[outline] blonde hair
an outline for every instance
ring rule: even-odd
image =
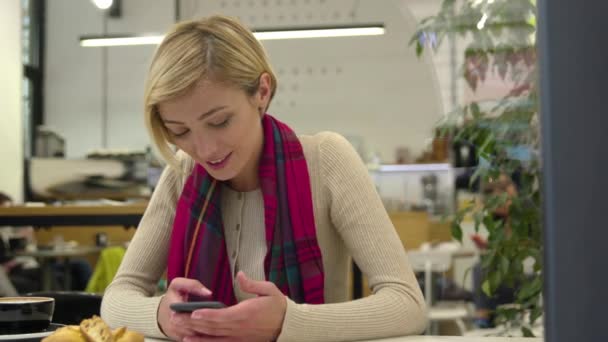
[[[262,46],[249,30],[234,18],[219,15],[206,18],[178,23],[170,30],[156,51],[150,66],[145,86],[144,101],[144,113],[146,125],[157,148],[169,165],[179,168],[172,149],[170,136],[160,117],[157,107],[160,103],[174,99],[187,93],[195,87],[200,80],[205,79],[224,83],[238,87],[251,96],[255,95],[259,85],[260,76],[264,73],[269,73],[271,80],[271,100],[274,95],[277,85],[277,81],[269,63],[268,58]]]

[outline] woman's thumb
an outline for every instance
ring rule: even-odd
[[[270,282],[266,281],[259,281],[253,280],[247,277],[244,272],[240,271],[237,275],[237,281],[241,290],[244,292],[261,296],[265,296],[276,295],[278,290],[274,284]]]
[[[205,297],[209,296],[213,293],[203,285],[197,280],[185,278],[174,278],[171,282],[169,286],[169,290],[171,290],[182,293],[186,293]]]

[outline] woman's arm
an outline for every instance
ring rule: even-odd
[[[156,291],[158,282],[166,268],[170,237],[174,218],[176,203],[183,185],[182,176],[179,171],[166,167],[153,194],[135,234],[126,252],[116,276],[104,293],[101,311],[102,317],[111,327],[126,326],[130,329],[138,331],[148,336],[165,337],[157,324],[157,312],[161,297],[153,297]]]
[[[376,338],[403,335],[417,334],[423,331],[427,324],[424,299],[421,292],[402,245],[376,191],[367,169],[348,141],[339,135],[329,133],[320,145],[321,166],[326,187],[324,196],[329,197],[331,219],[358,266],[368,278],[373,294],[365,298],[344,303],[317,305],[296,304],[289,300],[282,331],[279,341],[288,341],[297,340],[305,336],[307,341],[338,341]]]

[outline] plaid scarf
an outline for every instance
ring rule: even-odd
[[[301,144],[293,131],[285,124],[266,114],[262,120],[264,135],[264,145],[259,167],[260,184],[263,195],[267,254],[264,260],[264,270],[267,280],[272,282],[286,295],[298,303],[320,304],[324,303],[324,275],[321,255],[316,236],[309,175]],[[210,176],[201,165],[196,164],[184,187],[178,202],[171,239],[168,261],[168,282],[177,277],[183,277],[197,279],[213,292],[213,299],[231,305],[236,304],[220,208],[221,184]]]

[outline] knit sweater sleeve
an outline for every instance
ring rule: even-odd
[[[306,341],[339,341],[380,338],[393,336],[417,334],[423,331],[426,326],[426,317],[424,300],[404,249],[388,216],[365,166],[355,151],[346,139],[334,133],[324,133],[325,137],[319,146],[321,170],[324,181],[324,194],[330,207],[329,212],[333,225],[344,241],[358,266],[368,278],[372,293],[369,297],[343,303],[317,305],[297,304],[288,299],[288,306],[279,341],[292,341],[301,340],[305,336]]]
[[[101,309],[101,317],[112,327],[124,326],[152,337],[165,337],[157,323],[157,311],[162,296],[155,296],[158,281],[166,269],[170,238],[177,200],[183,187],[183,172],[187,171],[185,166],[184,155],[180,153],[178,157],[182,162],[182,171],[169,167],[165,169],[152,196],[135,234],[128,248],[115,277],[104,293]]]

